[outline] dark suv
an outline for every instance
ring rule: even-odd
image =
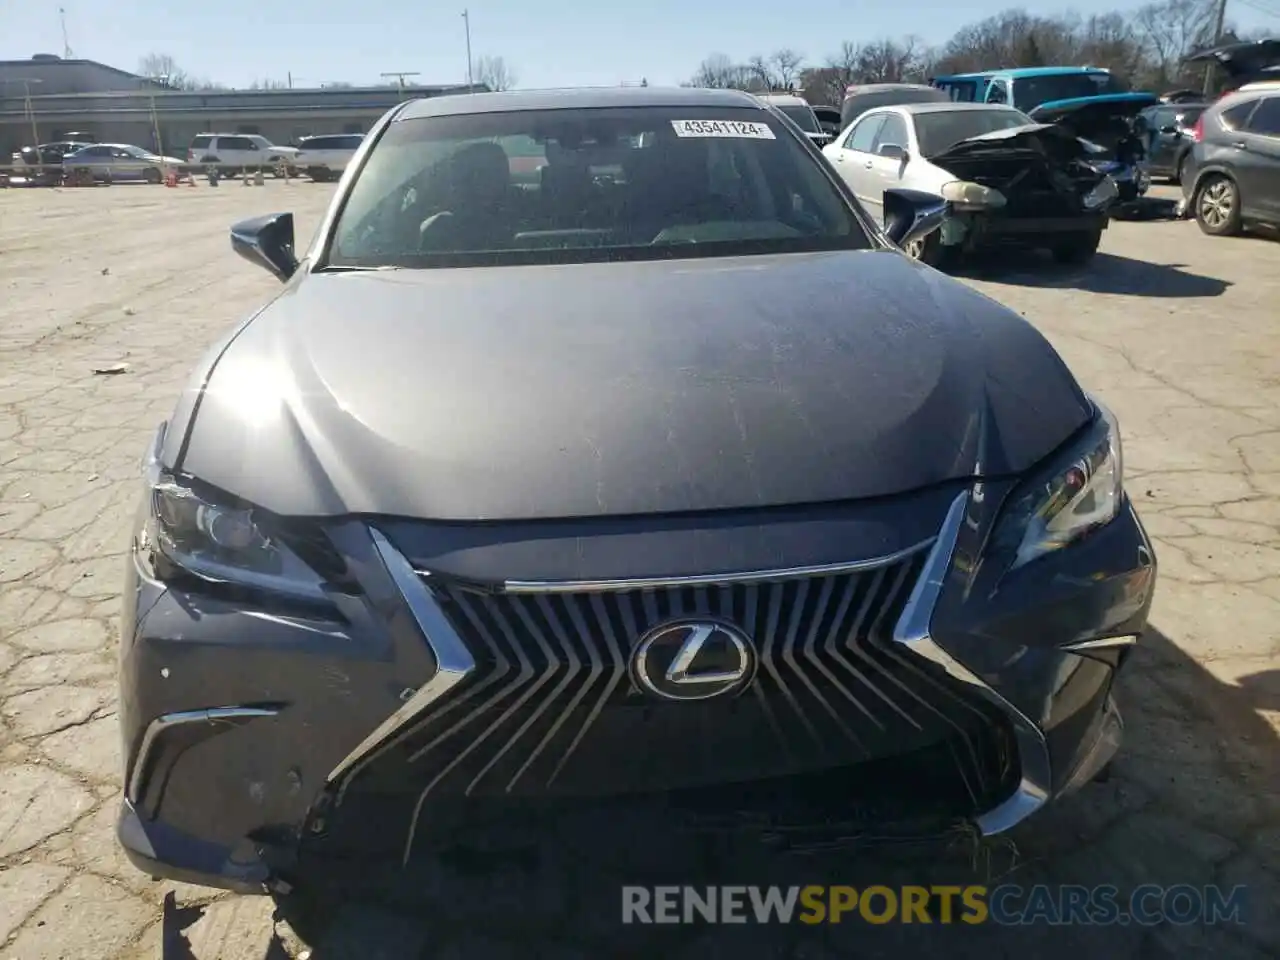
[[[1193,130],[1194,146],[1185,163],[1182,188],[1187,207],[1205,233],[1217,236],[1237,235],[1245,226],[1258,223],[1280,226],[1280,85],[1229,94],[1204,112]]]

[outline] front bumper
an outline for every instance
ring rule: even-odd
[[[1111,695],[1112,680],[1145,623],[1156,573],[1150,546],[1132,508],[1086,540],[1002,580],[982,569],[979,548],[1003,495],[990,487],[947,493],[928,541],[874,564],[725,582],[664,584],[507,584],[508,593],[474,592],[415,573],[412,538],[393,523],[378,530],[350,521],[328,531],[361,583],[327,610],[270,608],[244,598],[183,591],[151,580],[138,554],[130,560],[121,657],[121,715],[127,776],[117,835],[131,861],[154,875],[245,891],[296,882],[299,851],[326,843],[336,832],[358,836],[372,809],[406,818],[394,854],[408,859],[419,824],[446,825],[446,811],[488,798],[541,800],[689,788],[828,770],[893,754],[894,748],[928,750],[956,739],[975,756],[963,775],[980,781],[966,815],[988,834],[1004,831],[1098,772],[1116,749],[1121,725]],[[753,611],[764,633],[759,671],[745,692],[700,715],[691,703],[639,703],[627,671],[627,646],[644,624],[673,613],[655,606],[679,598],[715,613]],[[884,623],[860,626],[870,610]]]
[[[1050,245],[1065,237],[1105,230],[1110,222],[1106,211],[1063,216],[1040,216],[1010,215],[1002,211],[985,212],[958,212],[951,215],[941,229],[941,241],[944,247],[957,247],[969,251],[982,248],[1001,246],[1033,247]]]

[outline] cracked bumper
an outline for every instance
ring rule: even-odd
[[[242,603],[185,593],[150,579],[136,559],[129,569],[121,658],[121,713],[127,776],[117,835],[133,864],[154,875],[248,892],[267,890],[283,850],[296,850],[315,823],[315,802],[385,749],[395,731],[421,718],[453,684],[467,674],[453,658],[466,648],[428,592],[378,555],[377,534],[350,523],[343,552],[360,567],[365,597],[343,599],[337,620],[253,608]],[[915,669],[985,702],[1012,730],[1018,776],[1007,793],[977,813],[978,826],[989,834],[1009,829],[1058,796],[1085,784],[1111,758],[1122,730],[1111,692],[1113,679],[1144,626],[1156,575],[1150,545],[1132,509],[1084,541],[1011,578],[992,580],[980,562],[982,544],[1001,498],[994,489],[981,498],[963,493],[952,502],[941,531],[922,563],[888,644]]]

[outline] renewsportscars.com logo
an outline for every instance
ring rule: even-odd
[[[849,922],[927,924],[1070,925],[1245,924],[1247,888],[1142,885],[1124,895],[1117,886],[1039,885],[1028,887],[1007,884],[990,888],[978,885],[884,886],[721,886],[717,887],[629,886],[622,887],[622,920],[624,924],[785,924],[794,922],[816,924]]]

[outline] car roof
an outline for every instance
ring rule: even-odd
[[[889,104],[867,111],[868,113],[884,110],[895,109],[902,112],[914,115],[919,114],[954,112],[989,112],[993,110],[1019,112],[1013,107],[1005,104],[940,101],[938,102],[920,102],[900,104]]]
[[[989,79],[997,76],[1015,79],[1048,76],[1091,74],[1105,74],[1111,72],[1104,68],[1085,66],[1048,66],[1044,67],[1030,67],[995,69],[986,71],[940,76],[934,79],[946,80]]]
[[[845,92],[846,97],[889,90],[917,90],[936,89],[927,84],[890,82],[882,83],[856,84],[847,86]]]
[[[735,90],[695,88],[655,88],[607,87],[496,92],[492,93],[453,94],[414,100],[404,103],[394,119],[398,121],[433,117],[490,113],[567,109],[588,109],[618,107],[705,107],[709,109],[732,107],[761,109],[761,103],[750,94]]]
[[[771,94],[756,94],[757,98],[768,103],[778,105],[798,105],[811,106],[803,97],[793,94],[789,94],[769,93]]]

